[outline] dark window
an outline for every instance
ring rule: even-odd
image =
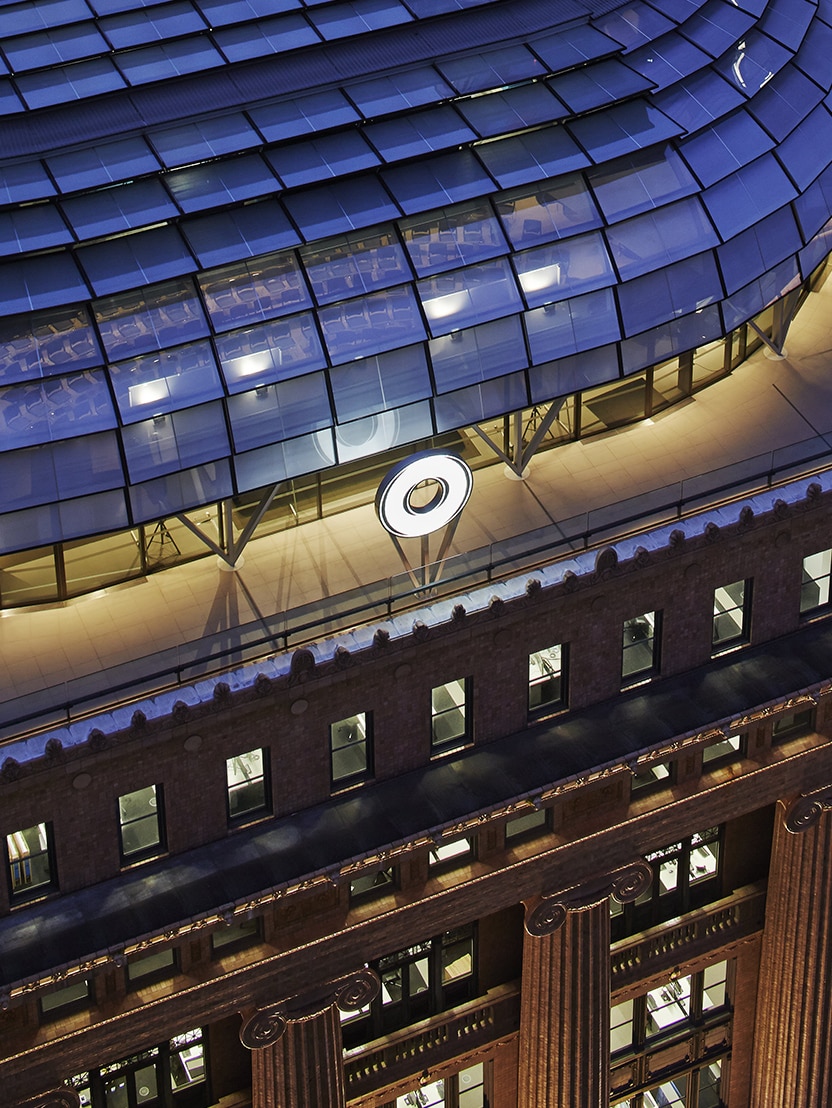
[[[87,1007],[90,995],[90,988],[88,979],[80,979],[72,983],[40,996],[39,1003],[42,1020],[58,1019]]]
[[[749,640],[751,597],[751,580],[739,580],[728,585],[719,587],[714,592],[712,647],[714,652],[718,652],[731,646]]]
[[[800,600],[800,613],[804,614],[828,606],[830,599],[830,575],[832,571],[832,550],[825,550],[818,553],[804,557],[802,565],[802,580]]]
[[[657,672],[659,665],[659,652],[661,612],[648,612],[625,620],[623,626],[622,659],[622,681],[626,684],[642,679]]]
[[[529,654],[529,679],[528,702],[529,712],[534,715],[566,704],[567,648],[563,643]]]
[[[671,785],[674,779],[674,763],[670,760],[655,761],[635,766],[632,770],[631,795],[641,795]]]
[[[331,778],[333,786],[344,785],[367,778],[372,775],[372,718],[370,713],[360,713],[333,723],[330,727]]]
[[[530,811],[513,817],[506,822],[505,829],[506,845],[512,845],[517,842],[536,837],[547,830],[549,826],[549,815],[551,808]]]
[[[470,730],[470,679],[457,679],[431,689],[431,747],[434,752],[458,749],[469,742]]]
[[[650,887],[635,902],[623,904],[611,898],[611,936],[615,941],[687,912],[719,898],[721,894],[721,827],[715,827],[697,833],[647,854],[646,858],[653,870],[653,879]]]
[[[712,743],[703,750],[703,770],[711,770],[714,766],[736,761],[745,755],[746,736],[737,734],[726,736]]]
[[[118,798],[118,810],[121,856],[124,861],[133,861],[157,855],[164,851],[164,838],[162,796],[161,786],[153,785],[124,795]]]
[[[367,874],[363,874],[351,881],[349,888],[349,899],[351,904],[364,902],[386,894],[395,888],[395,866]]]
[[[261,919],[244,920],[233,923],[211,934],[211,946],[212,954],[221,955],[256,944],[261,940]]]
[[[127,979],[130,988],[140,988],[157,981],[171,977],[175,974],[177,967],[176,951],[168,949],[136,957],[132,957],[127,965]]]
[[[476,950],[476,932],[474,924],[448,932],[384,957],[372,964],[382,981],[379,996],[362,1010],[341,1014],[344,1042],[347,1048],[366,1042],[472,999],[477,993]]]
[[[809,706],[781,714],[774,721],[772,727],[772,742],[776,742],[808,732],[814,729],[815,718],[814,707]]]
[[[51,824],[40,823],[31,827],[10,833],[6,837],[9,881],[10,879],[12,899],[26,899],[55,887],[56,879],[51,838]]]
[[[227,796],[228,816],[230,822],[242,822],[270,811],[270,794],[268,764],[268,751],[264,749],[255,749],[228,759],[226,763]]]

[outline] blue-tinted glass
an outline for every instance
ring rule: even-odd
[[[131,483],[138,483],[163,474],[168,474],[227,455],[230,451],[221,402],[217,401],[185,410],[162,415],[122,428],[122,438]],[[155,512],[156,516],[169,514],[167,503],[160,498]]]
[[[13,71],[19,72],[73,61],[108,52],[108,45],[93,23],[89,22],[51,29],[33,34],[3,40],[3,49]]]
[[[119,185],[64,200],[64,211],[79,238],[94,237],[140,227],[165,220],[178,214],[177,209],[158,180],[144,180],[133,184]]]
[[[682,154],[705,187],[726,176],[740,166],[747,164],[773,147],[773,140],[754,120],[744,108],[723,119],[681,145]]]
[[[320,36],[300,13],[293,13],[256,23],[250,23],[213,32],[214,40],[230,61],[235,62],[276,53],[287,52],[308,45],[320,42]]]
[[[110,362],[200,338],[208,334],[208,325],[192,282],[188,280],[176,280],[100,300],[94,303],[95,318]]]
[[[749,103],[749,111],[777,141],[785,137],[805,116],[809,110],[821,102],[823,95],[821,88],[793,66],[789,64]]]
[[[728,81],[732,81],[744,95],[751,97],[771,80],[773,75],[783,68],[790,56],[790,52],[760,32],[753,30],[714,64],[714,68]]]
[[[521,128],[549,122],[568,113],[561,102],[543,83],[533,83],[462,100],[458,104],[458,110],[475,130],[482,136],[491,136],[515,131]]]
[[[390,162],[457,145],[474,139],[476,136],[451,106],[443,106],[437,108],[365,127],[364,133],[386,161]]]
[[[572,133],[585,148],[594,162],[598,163],[679,134],[680,127],[646,101],[639,98],[598,113],[593,113],[570,122],[569,127]]]
[[[0,204],[15,203],[43,198],[54,195],[56,191],[39,160],[26,163],[21,163],[0,168]]]
[[[544,38],[534,38],[534,52],[540,56],[551,72],[557,72],[580,65],[588,60],[617,53],[620,45],[587,24],[579,24]]]
[[[618,160],[606,166],[591,170],[587,175],[598,203],[607,218],[611,222],[666,203],[697,191],[697,183],[676,152],[669,147],[640,152]]]
[[[824,105],[819,105],[779,146],[777,156],[792,180],[801,190],[807,187],[832,161],[832,116]]]
[[[330,377],[336,413],[339,422],[345,422],[406,404],[430,396],[432,391],[423,345],[419,344],[365,358],[353,360],[330,370]]]
[[[773,267],[789,255],[797,252],[802,244],[791,208],[787,206],[734,238],[717,250],[718,258],[727,292],[732,294],[756,276]]]
[[[169,78],[180,75],[197,72],[223,64],[223,59],[208,38],[195,36],[189,39],[176,40],[121,53],[117,57],[118,65],[130,84],[135,85]]]
[[[337,457],[332,457],[332,462],[346,463],[365,457],[375,455],[402,445],[430,437],[434,432],[429,401],[421,402],[368,416],[335,427],[334,432]],[[318,447],[326,451],[325,433],[318,432]]]
[[[300,0],[197,0],[198,5],[210,26],[217,28],[230,24],[270,16],[276,12],[287,11],[300,7]]]
[[[385,182],[404,211],[409,214],[425,210],[451,202],[467,199],[493,189],[493,184],[470,151],[461,151],[450,154],[442,155],[404,166],[387,169],[383,174]]]
[[[18,96],[10,81],[4,78],[0,78],[0,115],[4,116],[8,116],[24,110],[24,104]]]
[[[803,72],[823,87],[828,86],[829,74],[829,59],[832,54],[832,27],[815,19],[808,29],[802,44],[796,55],[796,63]]]
[[[6,512],[63,498],[70,498],[121,486],[124,481],[115,431],[109,431],[0,454],[0,511]]]
[[[419,281],[417,288],[432,335],[436,336],[483,321],[519,311],[523,306],[508,259],[499,258]]]
[[[90,18],[90,10],[84,0],[28,0],[28,2],[12,4],[3,7],[3,34],[8,35],[25,33],[39,27],[49,28]]]
[[[227,404],[235,447],[237,452],[280,441],[330,426],[332,420],[324,373],[314,373],[276,384],[260,386],[253,390],[228,397]]]
[[[0,253],[7,256],[13,254],[43,249],[72,241],[72,236],[57,209],[51,202],[26,205],[0,214]]]
[[[125,528],[128,523],[123,491],[119,490],[95,494],[64,501],[57,505],[57,511],[60,521],[60,532],[58,537],[64,540],[69,540]]]
[[[795,205],[804,242],[808,242],[825,223],[832,208],[832,170],[826,170],[820,176],[805,192],[796,199]]]
[[[216,345],[223,375],[229,392],[245,391],[260,384],[272,383],[324,367],[325,359],[319,336],[311,313],[302,313],[281,320],[241,329],[217,337]]]
[[[158,353],[142,355],[128,361],[110,365],[109,372],[123,423],[130,423],[221,396],[223,391],[210,344],[205,340]]]
[[[515,45],[464,57],[442,59],[437,62],[437,67],[449,83],[461,94],[475,92],[490,88],[499,88],[525,79],[545,75],[545,69],[524,45]]]
[[[832,219],[830,219],[799,254],[800,267],[804,278],[808,278],[814,269],[824,261],[832,250]]]
[[[437,397],[434,402],[437,431],[441,432],[471,425],[511,411],[518,411],[528,406],[528,392],[524,373],[521,371],[474,385]]]
[[[5,450],[23,447],[112,428],[117,424],[103,370],[85,370],[56,377],[6,386],[0,390],[0,419],[3,423],[0,438],[0,449]]]
[[[528,363],[519,316],[510,316],[432,339],[428,345],[437,393],[446,392],[478,382],[482,382],[525,367]]]
[[[365,169],[379,164],[379,159],[358,131],[349,130],[290,145],[281,146],[274,151],[266,151],[266,158],[288,188],[320,181]]]
[[[70,303],[88,298],[89,289],[72,257],[67,253],[62,252],[25,258],[13,263],[0,264],[0,286],[3,290],[4,309],[10,314]]]
[[[629,219],[610,228],[607,233],[608,242],[622,279],[628,279],[697,253],[705,247],[716,245],[717,237],[706,217],[698,199],[692,197]]]
[[[573,112],[587,111],[645,91],[651,86],[652,82],[617,59],[607,59],[590,66],[574,70],[555,78],[549,82],[550,86]]]
[[[687,20],[684,26],[684,34],[693,42],[715,58],[731,48],[738,39],[752,26],[753,18],[726,0],[710,0],[699,13]]]
[[[184,510],[229,497],[233,492],[229,465],[227,460],[223,459],[185,471],[172,473],[164,477],[149,481],[128,490],[131,506],[131,514],[134,522],[151,521]]]
[[[402,220],[399,226],[409,254],[418,274],[424,276],[505,253],[508,249],[503,233],[488,201],[474,201],[428,213],[423,216]]]
[[[311,305],[311,299],[294,254],[290,251],[231,265],[200,275],[199,283],[215,330],[223,331],[238,327],[247,322],[256,322],[296,312]]]
[[[508,236],[515,248],[521,248],[564,237],[600,226],[603,222],[582,176],[578,173],[541,183],[533,189],[517,189],[502,194],[496,201],[497,211]]]
[[[689,133],[693,133],[712,121],[725,115],[743,102],[742,94],[726,81],[707,71],[689,77],[658,95],[656,99],[662,109]]]
[[[194,212],[220,206],[228,202],[246,200],[273,192],[278,186],[273,173],[258,155],[250,155],[208,164],[203,164],[169,173],[164,178],[165,184],[181,208],[186,212]]]
[[[149,137],[163,164],[170,168],[212,158],[223,154],[234,153],[260,144],[259,136],[239,113],[186,124],[162,131],[150,132]]]
[[[527,311],[524,316],[533,363],[545,362],[617,340],[621,336],[614,297],[611,289],[606,289]]]
[[[113,47],[119,49],[137,46],[185,33],[204,31],[206,25],[192,5],[184,0],[109,16],[102,19],[100,25]]]
[[[621,44],[625,50],[631,50],[664,34],[673,29],[673,24],[666,17],[638,0],[610,13],[595,18],[594,23],[600,31]]]
[[[47,163],[61,191],[65,193],[130,179],[137,175],[155,172],[159,167],[158,161],[142,138],[136,137],[86,147],[82,150],[49,157]]]
[[[538,247],[516,254],[513,259],[521,287],[529,306],[533,307],[614,284],[616,279],[603,237],[598,231]]]
[[[355,109],[337,88],[325,92],[297,97],[293,100],[251,109],[248,114],[267,142],[282,141],[287,138],[351,123],[359,118]]]
[[[78,249],[77,255],[97,295],[101,296],[191,272],[197,267],[175,227],[168,226],[127,235]]]
[[[331,430],[317,432],[288,441],[253,450],[234,458],[237,488],[241,492],[277,483],[291,477],[318,471],[334,456]]]
[[[723,303],[723,314],[726,332],[757,314],[770,304],[783,296],[799,282],[799,273],[795,258],[787,258],[777,267],[762,277],[751,282]]]
[[[125,81],[109,58],[103,57],[21,75],[16,78],[18,88],[27,106],[34,109],[91,97],[124,88]]]
[[[400,214],[398,207],[394,204],[378,179],[367,174],[329,185],[306,189],[286,197],[285,204],[307,241],[355,229],[364,228],[391,218]]]
[[[557,397],[562,397],[577,391],[618,378],[619,374],[618,347],[612,344],[532,367],[529,372],[531,403],[539,403]]]
[[[352,84],[347,87],[348,94],[367,119],[390,113],[435,102],[453,96],[453,91],[432,67],[424,67]]]
[[[737,171],[729,177],[706,190],[702,195],[706,206],[723,240],[726,240],[769,214],[796,196],[796,191],[772,154],[767,154]]]
[[[409,279],[412,275],[401,246],[392,227],[388,226],[371,233],[356,232],[316,244],[301,251],[301,258],[318,303],[323,304],[393,285]]]
[[[650,0],[651,7],[661,11],[665,15],[679,24],[697,12],[702,5],[703,0]]]
[[[287,247],[298,242],[298,236],[278,202],[274,200],[263,200],[258,202],[209,215],[193,217],[182,222],[181,227],[192,249],[203,266],[217,265]]]
[[[771,0],[759,24],[759,28],[776,41],[781,43],[793,51],[798,48],[814,15],[816,10],[810,0]]]
[[[669,320],[700,309],[719,300],[723,293],[712,252],[707,252],[638,278],[618,286],[618,296],[625,335],[633,335],[649,329]]]
[[[333,364],[339,364],[356,357],[367,356],[425,339],[425,332],[412,287],[405,285],[320,309],[318,315],[327,348]]]
[[[627,56],[627,64],[653,83],[656,88],[663,88],[705,67],[710,59],[706,54],[687,40],[676,34],[669,34],[651,45],[643,47]]]
[[[659,363],[681,353],[709,343],[723,334],[718,305],[710,305],[681,319],[673,320],[654,329],[623,341],[620,346],[624,374],[631,374],[649,365]],[[731,328],[726,323],[726,330]]]
[[[396,0],[352,0],[352,2],[333,4],[308,12],[308,17],[325,39],[330,40],[411,21],[412,17],[405,7]]]
[[[488,142],[477,146],[477,154],[501,188],[532,181],[537,181],[549,176],[590,165],[590,160],[563,126],[556,125],[538,130]]]
[[[41,376],[51,376],[91,367],[103,361],[87,310],[79,306],[74,308],[51,309],[47,312],[17,316],[0,320],[0,382],[32,381]]]

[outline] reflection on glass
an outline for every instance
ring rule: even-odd
[[[226,760],[226,774],[229,818],[233,819],[266,809],[268,805],[268,794],[264,749],[255,749]]]

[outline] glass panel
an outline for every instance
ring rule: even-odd
[[[99,364],[103,361],[87,309],[80,307],[69,309],[53,309],[47,312],[10,317],[0,321],[0,382],[29,381],[38,376],[46,377],[73,369],[83,369]]]
[[[513,817],[506,822],[505,831],[506,841],[508,845],[512,840],[524,838],[534,833],[539,833],[547,829],[547,812],[542,809],[538,811],[532,811],[523,815]]]
[[[466,681],[462,678],[431,689],[432,746],[436,748],[451,745],[459,745],[467,739],[467,728]]]
[[[579,174],[573,174],[555,182],[548,181],[531,189],[519,189],[501,194],[497,200],[497,212],[512,244],[517,249],[568,236],[600,226],[602,220],[584,180]]]
[[[612,1053],[632,1046],[634,1033],[633,1028],[633,1000],[628,1000],[611,1008],[610,1021],[610,1045]]]
[[[97,295],[103,296],[195,271],[196,264],[176,228],[171,225],[122,236],[80,248],[77,255]]]
[[[432,335],[436,336],[489,319],[510,314],[521,309],[523,305],[507,259],[496,259],[418,282],[417,288]]]
[[[488,202],[481,201],[448,207],[414,218],[401,221],[400,227],[408,253],[419,275],[424,276],[507,252],[508,248],[499,224]]]
[[[442,106],[391,120],[367,125],[364,129],[365,136],[379,152],[384,161],[388,163],[462,145],[476,139],[476,135],[451,106]]]
[[[719,857],[720,845],[718,827],[702,833],[694,834],[691,841],[691,849],[689,863],[689,885],[705,881],[717,875],[719,866]],[[724,741],[734,750],[738,749],[740,740],[739,735]]]
[[[205,1060],[201,1029],[196,1029],[178,1036],[170,1041],[170,1076],[171,1088],[174,1092],[205,1081]],[[248,921],[253,924],[258,921]]]
[[[143,571],[139,544],[133,531],[115,532],[102,538],[81,540],[63,543],[63,556],[67,595],[71,596],[89,592],[129,578],[141,575]]]
[[[122,854],[126,857],[131,855],[145,853],[161,844],[161,839],[158,804],[159,800],[159,793],[155,784],[119,797],[118,804]]]
[[[38,888],[50,885],[53,881],[49,855],[49,834],[46,823],[40,823],[31,827],[6,835],[7,853],[11,880],[12,894],[25,894]]]
[[[409,279],[412,275],[405,256],[392,226],[369,233],[351,233],[301,250],[301,258],[315,296],[319,303],[323,304],[393,285]]]
[[[724,961],[706,968],[703,974],[703,1012],[723,1006],[727,1000],[727,993],[726,995],[728,963]]]
[[[367,415],[389,409],[430,396],[432,390],[423,345],[412,345],[399,350],[349,362],[330,371],[330,378],[335,406],[339,422],[362,418]]]
[[[238,326],[245,322],[260,321],[293,312],[311,305],[311,299],[293,251],[286,251],[249,261],[243,261],[200,275],[199,282],[213,325],[221,332]]]
[[[361,713],[330,725],[331,774],[333,783],[347,779],[358,778],[366,774],[369,768],[369,749],[368,718],[366,713]]]
[[[519,317],[514,316],[463,330],[455,330],[449,335],[430,340],[429,349],[437,392],[442,393],[476,382],[481,382],[524,367],[527,361]]]
[[[287,196],[284,201],[305,239],[309,241],[327,236],[374,225],[399,215],[400,211],[377,178],[369,175],[358,175],[331,186],[310,187]]]
[[[453,95],[453,91],[432,67],[417,68],[349,85],[350,96],[367,119],[446,99]]]
[[[525,45],[511,45],[474,55],[440,60],[436,65],[445,78],[462,94],[513,84],[527,78],[543,76],[546,70]]]
[[[181,224],[181,228],[202,266],[212,266],[262,254],[296,244],[299,240],[296,232],[289,222],[280,204],[274,200],[263,200],[213,214],[187,219]]]
[[[602,290],[527,311],[524,316],[533,362],[538,363],[569,355],[616,340],[620,334],[618,315],[612,290]]]
[[[351,123],[359,118],[358,113],[339,89],[332,89],[324,92],[301,96],[260,107],[252,108],[248,113],[267,142],[279,142],[291,137],[319,130],[323,130]]]
[[[65,193],[129,179],[136,176],[157,171],[160,164],[143,138],[138,136],[85,147],[82,151],[72,151],[47,158],[47,163],[57,182],[59,189]]]
[[[221,951],[231,947],[238,947],[250,945],[260,939],[260,919],[244,919],[238,922],[234,922],[220,930],[211,933],[211,948],[213,952]],[[174,1081],[174,1088],[178,1087]]]
[[[106,235],[163,221],[178,215],[178,210],[158,180],[147,180],[132,184],[116,185],[64,200],[63,210],[80,239]]]
[[[227,400],[228,413],[237,450],[249,449],[325,428],[331,425],[332,419],[324,374],[315,373],[270,385],[261,385],[252,391],[235,394]]]
[[[401,167],[394,167],[383,171],[384,181],[403,210],[409,214],[425,211],[444,204],[472,198],[491,191],[494,184],[483,170],[472,152],[465,150],[429,158]]]
[[[511,133],[522,128],[551,122],[555,118],[569,114],[562,103],[545,84],[533,83],[518,86],[459,101],[457,106],[459,111],[471,125],[483,136]]]
[[[656,663],[657,645],[657,612],[649,612],[623,621],[622,678],[628,678],[652,671]]]
[[[311,313],[305,313],[274,322],[230,332],[215,339],[220,360],[222,373],[229,391],[233,393],[248,390],[254,385],[271,383],[301,375],[324,366],[325,359],[319,335]]]
[[[109,367],[109,372],[123,422],[130,423],[200,402],[222,396],[222,388],[210,343],[206,341],[186,345],[157,354],[147,354]]]
[[[529,710],[533,711],[549,705],[562,703],[563,697],[563,647],[559,644],[529,655]]]
[[[577,169],[590,164],[590,159],[564,127],[558,125],[486,142],[477,146],[477,154],[497,183],[504,188],[556,175],[560,172]]]
[[[647,1032],[648,1036],[657,1034],[679,1024],[687,1022],[691,1016],[691,977],[687,976],[669,982],[652,990],[647,993]]]
[[[749,163],[773,147],[773,140],[745,110],[739,110],[722,119],[681,145],[683,155],[706,188],[741,166]]]
[[[388,869],[358,877],[350,882],[349,894],[351,901],[377,896],[389,890],[394,883],[394,869]],[[346,1022],[344,1017],[357,1018],[360,1012],[370,1010],[366,1008],[356,1013],[342,1013],[342,1022]]]
[[[0,389],[0,417],[7,433],[2,444],[6,450],[64,438],[68,438],[114,427],[116,422],[103,370],[88,370],[77,374],[35,381],[31,384],[10,385]]]
[[[86,979],[82,979],[40,997],[40,1008],[43,1015],[54,1013],[60,1017],[62,1010],[76,1006],[89,999],[89,983]]]
[[[318,313],[329,355],[334,364],[339,364],[360,356],[364,357],[423,339],[425,334],[413,289],[407,284],[320,309]]]
[[[814,610],[828,604],[830,599],[830,576],[832,572],[832,550],[826,550],[818,553],[804,557],[802,565],[802,579],[800,599],[800,610],[801,614]]]
[[[743,638],[745,634],[745,624],[746,582],[742,580],[717,588],[714,593],[713,645],[717,647]]]
[[[163,977],[172,976],[176,967],[175,952],[171,950],[163,950],[127,961],[127,975],[130,982],[141,982],[150,977]]]
[[[96,301],[93,305],[96,320],[109,360],[113,361],[206,336],[209,330],[202,307],[191,280],[176,280]]]
[[[575,236],[557,243],[549,244],[516,254],[513,259],[523,293],[529,306],[533,307],[614,284],[616,280],[603,236],[598,232]]]
[[[194,212],[223,205],[229,201],[241,201],[271,193],[276,189],[277,183],[273,173],[259,156],[251,155],[208,164],[201,164],[169,173],[162,179],[180,207],[186,212]]]
[[[5,606],[11,606],[55,600],[58,596],[56,569],[52,546],[39,549],[28,549],[24,552],[3,555],[0,559],[0,598]],[[31,542],[32,534],[30,527],[24,528]],[[8,527],[9,516],[5,522]]]
[[[448,862],[456,861],[458,863],[472,854],[472,841],[466,837],[435,846],[429,853],[429,866],[433,866]]]
[[[723,759],[731,760],[740,756],[742,749],[742,736],[734,735],[718,741],[703,749],[703,766],[707,766],[709,762],[719,761]]]
[[[340,176],[379,164],[380,159],[358,131],[345,131],[322,136],[303,142],[281,145],[273,151],[267,150],[264,156],[287,187],[291,188]]]
[[[616,225],[608,230],[607,237],[613,256],[623,280],[654,270],[669,263],[700,252],[707,247],[716,245],[718,240],[697,199],[689,198],[632,218]]]
[[[226,760],[226,771],[229,819],[233,819],[266,809],[269,804],[264,755],[264,749],[255,749]]]

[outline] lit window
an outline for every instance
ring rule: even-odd
[[[270,804],[267,751],[263,749],[256,749],[227,759],[226,765],[228,817],[230,821],[241,821],[268,811]]]
[[[611,1008],[610,1023],[610,1049],[613,1054],[619,1050],[631,1048],[634,1040],[633,1027],[633,1000],[627,1000]]]
[[[360,876],[350,882],[349,891],[350,903],[362,902],[385,894],[395,888],[395,868],[391,868]]]
[[[131,861],[143,857],[155,855],[163,851],[164,841],[162,821],[161,786],[152,785],[119,797],[118,802],[119,828],[122,859]]]
[[[421,1084],[410,1092],[398,1097],[394,1103],[395,1108],[484,1108],[488,1103],[485,1097],[485,1063],[478,1063],[457,1073],[427,1084]]]
[[[452,868],[473,857],[473,840],[466,837],[439,844],[431,849],[429,857],[429,867],[432,871],[439,867],[443,869]]]
[[[44,891],[56,884],[51,846],[51,824],[40,823],[31,827],[6,835],[8,861],[12,896],[24,898],[37,891]]]
[[[142,987],[153,982],[173,976],[176,970],[176,955],[174,950],[168,949],[133,958],[127,964],[127,979],[132,987]]]
[[[566,647],[559,644],[529,655],[529,713],[537,713],[545,709],[566,704]]]
[[[656,672],[658,668],[660,629],[660,612],[649,612],[625,620],[623,626],[622,661],[622,681],[628,682]]]
[[[635,766],[631,786],[631,793],[634,794],[641,790],[645,791],[669,785],[673,782],[673,762],[668,761],[657,761]]]
[[[714,590],[712,645],[715,652],[719,651],[739,642],[747,641],[749,634],[749,627],[751,584],[750,580],[740,580]]]
[[[72,983],[50,992],[40,997],[39,1004],[41,1015],[44,1019],[53,1019],[60,1018],[86,1006],[90,996],[89,980],[81,979]]]
[[[205,1080],[205,1066],[204,1047],[201,1029],[197,1028],[171,1039],[169,1043],[170,1085],[172,1091],[175,1095],[178,1090],[186,1089]]]
[[[458,679],[433,688],[431,692],[431,711],[432,733],[431,743],[433,751],[457,749],[467,743],[469,738],[469,698],[468,691],[469,681],[465,679]]]
[[[506,822],[505,833],[507,844],[532,837],[545,831],[548,825],[548,813],[546,809],[532,811],[513,817]]]
[[[826,550],[803,558],[802,571],[802,581],[800,599],[800,613],[804,614],[829,605],[830,598],[830,575],[832,571],[832,550]]]
[[[342,784],[363,779],[371,774],[372,749],[371,716],[367,713],[361,713],[341,720],[330,726],[331,777],[333,784]]]
[[[742,756],[744,735],[732,735],[718,740],[706,747],[703,751],[703,767],[711,768],[714,763],[721,763],[734,760]]]

